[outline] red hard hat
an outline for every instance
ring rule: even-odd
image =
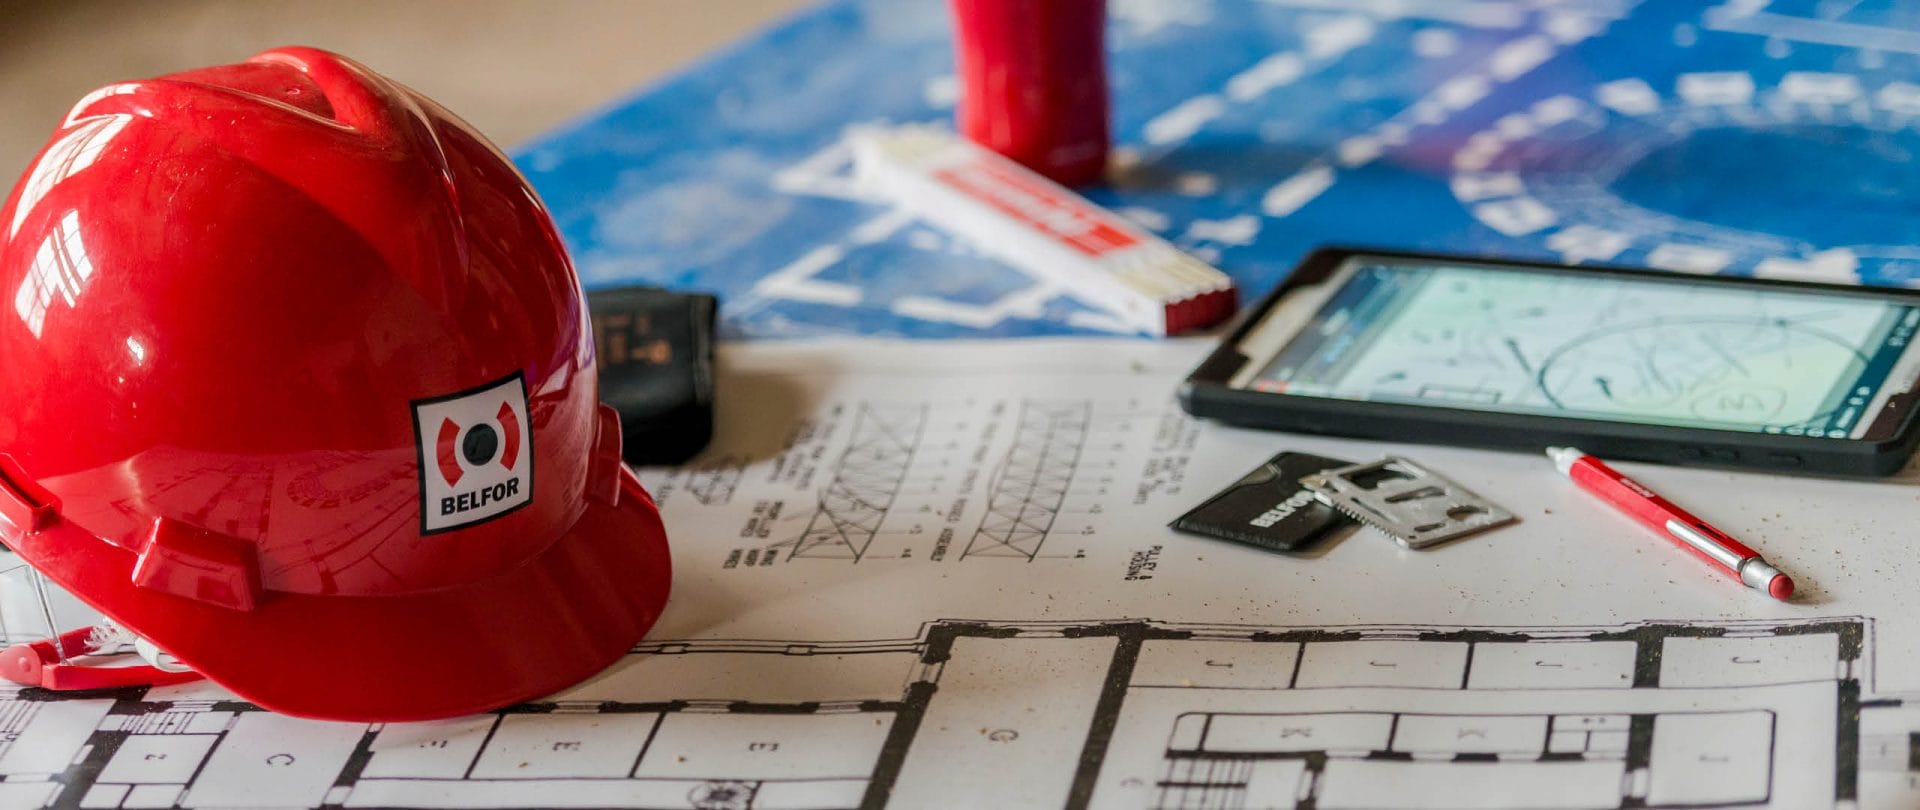
[[[599,402],[591,333],[579,284],[543,204],[506,158],[472,128],[424,97],[333,53],[291,47],[262,53],[244,63],[107,86],[79,102],[0,210],[0,350],[0,538],[39,571],[118,623],[244,698],[291,715],[369,721],[424,719],[496,708],[564,688],[604,668],[639,640],[662,610],[671,579],[665,538],[654,504],[619,460],[618,417]]]

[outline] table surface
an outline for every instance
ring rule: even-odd
[[[137,14],[117,0],[0,1],[0,144],[0,183],[12,184],[77,98],[104,84],[236,61],[270,47],[298,44],[326,48],[348,55],[435,98],[502,144],[512,146],[671,71],[802,6],[805,0],[643,0],[574,0],[564,3],[529,3],[516,0],[412,0],[406,3],[336,2],[329,0],[183,0],[139,6]]]
[[[1109,35],[1116,159],[1109,186],[1087,192],[1232,274],[1250,296],[1266,290],[1311,246],[1332,242],[1657,266],[1677,270],[1907,283],[1915,279],[1920,218],[1903,192],[1916,180],[1914,115],[1920,114],[1920,12],[1888,2],[1658,3],[1476,3],[1283,0],[1272,2],[1112,2]],[[1018,311],[1035,281],[869,199],[848,181],[843,136],[850,124],[950,120],[956,93],[944,3],[838,1],[811,10],[656,87],[526,145],[515,155],[554,211],[588,287],[640,282],[718,291],[729,337],[778,338],[850,334],[953,338],[1090,332],[1078,302],[1054,294],[1033,318]]]
[[[1714,508],[1714,519],[1801,576],[1804,594],[1792,605],[1744,593],[1594,505],[1530,455],[1254,433],[1186,419],[1166,394],[1204,348],[1200,342],[805,344],[727,345],[720,445],[699,467],[645,472],[675,535],[676,594],[662,623],[626,660],[562,695],[502,712],[428,724],[315,724],[263,712],[208,683],[60,700],[0,687],[0,806],[503,806],[565,803],[689,808],[940,806],[1223,807],[1276,796],[1319,807],[1412,805],[1444,795],[1457,806],[1915,806],[1920,755],[1920,635],[1912,627],[1914,474],[1875,483],[1649,467],[1634,474]],[[1911,282],[1913,117],[1920,114],[1920,13],[1868,2],[1679,3],[1395,0],[1111,1],[1117,162],[1113,185],[1090,193],[1262,291],[1311,245],[1332,241],[1661,265],[1675,270]],[[842,131],[855,122],[945,120],[955,99],[941,3],[874,2],[823,5],[514,153],[556,214],[589,285],[647,282],[720,291],[732,337],[1027,335],[1084,331],[1081,306],[1061,296],[1027,318],[1007,306],[1035,282],[866,197],[847,181]],[[1526,513],[1518,526],[1419,554],[1363,532],[1296,559],[1172,535],[1157,528],[1286,442],[1295,449],[1353,459],[1405,452]]]

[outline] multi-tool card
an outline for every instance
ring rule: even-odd
[[[1378,461],[1323,470],[1300,479],[1300,483],[1329,505],[1344,514],[1383,531],[1407,548],[1422,548],[1516,521],[1515,514],[1458,484],[1402,457],[1389,456]]]

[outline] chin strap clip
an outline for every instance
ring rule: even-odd
[[[111,623],[73,630],[51,639],[13,645],[0,651],[0,676],[15,683],[57,691],[79,691],[176,684],[198,679],[202,676],[174,662],[172,657]],[[81,663],[74,660],[86,657],[119,657],[123,655],[119,648],[131,643],[146,663],[118,665],[106,661]]]

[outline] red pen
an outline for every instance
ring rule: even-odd
[[[1765,561],[1757,552],[1697,517],[1680,508],[1645,486],[1615,470],[1597,458],[1571,447],[1550,447],[1546,451],[1558,470],[1583,489],[1597,496],[1646,525],[1668,536],[1673,542],[1735,578],[1748,587],[1765,592],[1780,600],[1787,600],[1794,592],[1794,582],[1790,577]]]

